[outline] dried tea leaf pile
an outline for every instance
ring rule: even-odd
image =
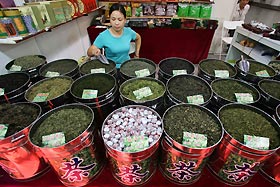
[[[182,143],[183,139],[183,132],[185,131],[195,133],[203,134],[207,136],[207,147],[211,146],[218,142],[222,134],[222,129],[217,119],[214,118],[214,115],[211,115],[197,106],[187,105],[178,105],[168,110],[163,119],[164,129],[167,134],[178,143]]]
[[[47,100],[50,100],[55,98],[65,93],[69,90],[72,83],[73,82],[72,79],[68,79],[63,77],[54,77],[56,78],[52,78],[44,80],[31,87],[27,92],[26,94],[26,98],[30,101],[34,101],[33,100],[38,93],[49,93]]]
[[[45,63],[45,59],[42,58],[38,56],[34,55],[28,55],[30,56],[26,56],[20,57],[14,60],[14,64],[13,65],[21,66],[21,70],[24,71],[22,70],[27,70],[33,68],[34,68],[44,63]]]
[[[249,86],[246,85],[246,83],[243,83],[239,81],[231,79],[220,79],[216,81],[214,81],[211,85],[213,90],[216,94],[225,99],[230,101],[235,102],[237,101],[235,95],[235,93],[248,93],[252,95],[255,102],[257,100],[259,95],[258,94],[257,90],[255,90]]]
[[[234,69],[231,65],[226,63],[222,61],[214,60],[207,60],[209,61],[205,61],[201,63],[199,64],[201,65],[199,65],[202,70],[207,73],[213,76],[215,76],[215,70],[227,70],[229,72],[229,76],[232,77],[235,73]]]
[[[262,89],[267,93],[272,96],[279,100],[280,100],[280,82],[276,81],[264,80],[266,81],[261,82],[260,87]]]
[[[275,61],[270,63],[269,62],[269,66],[276,70],[277,73],[280,73],[280,61]]]
[[[116,67],[115,63],[114,63],[111,61],[109,61],[109,64],[105,64],[96,59],[89,61],[82,65],[80,69],[80,71],[84,74],[89,74],[91,73],[91,69],[95,69],[104,68],[106,73],[111,71]]]
[[[151,100],[159,97],[163,96],[165,91],[165,87],[161,84],[155,80],[150,80],[136,79],[132,80],[134,81],[129,81],[121,86],[121,90],[120,91],[122,95],[132,100],[143,101]],[[143,88],[145,87],[149,87],[151,90],[151,91],[153,94],[149,96],[141,98],[142,99],[136,99],[136,97],[133,93],[133,91]]]
[[[249,73],[254,74],[252,75],[256,75],[256,71],[257,72],[261,71],[266,70],[270,76],[274,76],[275,74],[275,73],[271,68],[270,70],[269,66],[265,65],[255,61],[252,61],[248,60],[250,63],[249,69]]]
[[[23,86],[25,84],[26,84],[29,79],[29,77],[24,74],[16,73],[11,73],[13,74],[8,74],[0,76],[0,88],[4,88],[5,89],[5,93],[8,93]]]
[[[263,116],[255,111],[239,107],[234,107],[232,108],[225,108],[221,110],[219,115],[220,119],[223,124],[226,131],[234,138],[240,142],[244,142],[244,135],[258,136],[263,137],[269,138],[270,149],[274,149],[280,146],[280,138],[279,134],[268,119]]]
[[[156,68],[155,65],[152,64],[144,61],[138,60],[134,60],[126,62],[120,67],[120,72],[121,72],[126,75],[132,77],[136,77],[135,71],[138,71],[144,69],[148,69],[150,73],[151,73],[155,72]]]
[[[168,59],[164,61],[160,64],[160,69],[165,73],[171,76],[173,75],[173,70],[187,70],[188,75],[189,74],[193,73],[194,69],[194,66],[189,62],[185,60],[179,59],[175,59],[175,58],[173,59]]]
[[[8,124],[8,129],[6,133],[5,137],[7,137],[16,133],[20,131],[31,124],[32,122],[36,120],[40,113],[40,109],[34,105],[26,103],[23,103],[19,104],[12,104],[14,105],[6,104],[0,105],[0,124]]]
[[[45,76],[48,71],[54,72],[58,72],[60,75],[64,75],[72,71],[76,68],[77,68],[78,64],[74,61],[65,59],[64,60],[60,60],[51,62],[51,63],[46,65],[46,69],[45,67],[44,69],[41,73],[41,75]]]
[[[88,111],[82,109],[76,108],[69,108],[67,109],[62,109],[53,113],[44,120],[36,130],[30,137],[32,142],[33,143],[38,146],[43,146],[42,143],[42,136],[48,135],[59,132],[63,132],[65,136],[65,143],[66,143],[77,137],[83,132],[84,132],[89,125],[93,117],[92,113]]]
[[[202,95],[205,101],[209,100],[211,96],[211,88],[204,82],[198,78],[191,76],[178,76],[171,79],[168,84],[168,88],[167,88],[172,96],[173,96],[180,101],[186,103],[187,101],[187,96],[200,95]]]

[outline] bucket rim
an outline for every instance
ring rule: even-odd
[[[93,59],[88,61],[87,61],[80,66],[79,68],[79,72],[84,75],[90,74],[92,73],[87,73],[81,70],[83,67],[90,63],[92,63],[97,60],[98,61],[101,63],[99,59]],[[116,63],[113,61],[109,59],[107,59],[111,65],[111,63],[115,66],[109,71],[104,73],[109,74],[110,74],[114,72],[115,70],[116,72]]]
[[[217,59],[211,58],[206,58],[208,59],[204,59],[200,61],[198,65],[199,71],[203,72],[205,74],[211,78],[212,79],[218,79],[220,78],[208,73],[202,68],[201,69],[201,64],[203,63],[207,63],[211,61],[218,61],[222,62],[228,66],[228,67],[234,71],[234,73],[231,77],[230,75],[229,78],[234,78],[237,74],[237,70],[234,68],[235,67],[225,61]]]
[[[216,92],[213,88],[213,84],[217,83],[216,82],[228,80],[238,82],[249,87],[250,87],[250,89],[255,91],[257,94],[257,99],[253,101],[255,102],[249,103],[247,104],[254,104],[258,102],[259,102],[259,101],[261,97],[261,95],[259,91],[255,87],[243,80],[236,79],[232,78],[220,78],[222,79],[217,79],[212,81],[211,83],[211,87],[213,91],[213,93],[224,100],[229,103],[239,103],[236,101],[231,101],[227,99],[222,97],[218,94]]]
[[[19,58],[23,57],[32,56],[36,56],[44,60],[45,61],[40,64],[34,67],[24,70],[18,71],[21,72],[28,72],[30,71],[38,68],[44,64],[46,64],[46,57],[42,55],[35,54],[33,55],[26,55],[19,57],[17,57]],[[11,70],[7,68],[10,68],[14,63],[14,62],[17,58],[16,59],[11,60],[10,62],[6,64],[5,69],[10,72],[18,72],[16,71],[9,71]]]
[[[162,122],[163,130],[165,135],[165,139],[167,137],[169,141],[173,144],[173,146],[184,152],[189,153],[195,153],[200,154],[203,150],[207,150],[210,152],[214,150],[216,146],[220,143],[223,138],[224,134],[224,128],[222,123],[218,116],[214,114],[214,112],[203,106],[199,105],[184,103],[179,103],[181,104],[174,105],[168,108],[164,113],[162,118]],[[164,119],[168,112],[174,108],[176,107],[180,107],[181,106],[194,107],[198,108],[212,116],[213,118],[217,123],[220,128],[221,133],[220,134],[219,140],[214,144],[205,148],[193,148],[186,146],[176,141],[165,131],[164,124]]]
[[[121,74],[122,74],[129,78],[129,79],[134,78],[138,78],[135,76],[130,76],[125,73],[122,71],[122,67],[127,63],[134,61],[139,61],[143,60],[141,61],[146,62],[154,66],[154,71],[150,72],[150,75],[146,76],[147,77],[152,75],[156,73],[157,68],[157,64],[151,60],[146,58],[133,58],[131,59],[130,59],[126,61],[121,64],[119,69],[120,73]]]
[[[190,61],[186,59],[179,57],[167,57],[169,58],[162,59],[158,64],[158,66],[159,72],[164,73],[162,74],[167,75],[171,77],[174,75],[169,74],[162,70],[161,65],[168,62],[170,60],[174,60],[178,59],[187,63],[193,68],[193,71],[187,74],[193,74],[195,70],[195,68],[194,64]]]
[[[123,106],[115,110],[108,115],[105,119],[102,124],[101,133],[101,137],[103,141],[104,141],[104,127],[107,121],[117,112],[121,111],[124,108],[128,108],[126,109],[133,108],[144,108],[144,109],[152,111],[154,115],[158,116],[157,117],[161,122],[162,133],[161,134],[157,140],[147,148],[144,149],[140,151],[134,152],[128,152],[120,151],[109,146],[104,142],[104,143],[105,147],[108,148],[106,147],[110,148],[109,150],[115,154],[118,154],[123,153],[123,155],[139,155],[139,153],[142,153],[148,151],[148,150],[151,151],[155,148],[153,147],[156,146],[159,142],[160,141],[162,136],[163,136],[163,126],[162,122],[161,117],[155,110],[149,107],[142,105],[126,105],[128,106]]]
[[[63,93],[54,98],[46,100],[47,101],[35,102],[38,103],[42,103],[40,104],[53,101],[58,98],[62,96],[68,92],[70,91],[71,84],[73,83],[73,79],[71,77],[67,76],[56,76],[58,77],[54,77],[46,78],[37,82],[29,87],[25,92],[24,97],[27,101],[32,102],[34,101],[27,99],[27,95],[30,91],[30,90],[36,86],[37,86],[43,82],[50,81],[48,80],[59,78],[63,79],[67,79],[71,81],[71,83],[68,89]]]
[[[280,103],[280,99],[275,97],[276,96],[274,96],[270,94],[262,88],[261,84],[264,82],[271,82],[278,83],[280,86],[280,81],[275,80],[271,79],[264,79],[258,82],[258,87],[263,93],[267,94],[267,95]]]
[[[74,69],[73,67],[73,69],[69,71],[64,73],[65,74],[61,74],[62,76],[65,75],[69,74],[73,72],[75,72],[76,69],[79,68],[78,62],[77,61],[73,59],[69,59],[65,58],[66,59],[61,59],[55,60],[45,64],[44,65],[40,67],[39,71],[39,75],[43,77],[47,77],[46,76],[42,74],[44,70],[45,70],[51,66],[56,63],[58,63],[62,61],[67,61],[76,65]]]
[[[60,153],[68,151],[65,148],[65,147],[72,144],[80,139],[85,139],[89,137],[94,135],[89,132],[91,132],[98,127],[95,127],[94,124],[94,113],[92,109],[86,105],[79,103],[70,103],[72,104],[67,104],[60,106],[57,107],[49,111],[48,111],[38,118],[33,122],[28,133],[28,139],[32,145],[33,146],[38,149],[41,150],[46,150],[53,149],[55,153],[56,152],[58,152]],[[85,129],[81,134],[69,141],[64,143],[63,145],[57,146],[52,148],[48,147],[42,147],[35,144],[31,141],[31,133],[33,132],[34,128],[36,128],[35,130],[41,125],[44,120],[45,120],[51,115],[56,112],[64,109],[68,109],[69,108],[81,108],[90,112],[92,117],[91,116],[91,120]],[[74,146],[72,147],[74,148],[78,145]],[[91,131],[90,129],[93,127],[93,128]]]
[[[85,101],[89,101],[97,99],[98,101],[101,98],[109,98],[107,94],[110,93],[112,93],[111,95],[115,95],[113,93],[114,93],[117,91],[113,91],[117,88],[117,81],[115,77],[113,75],[105,73],[94,73],[92,74],[87,74],[78,78],[71,83],[70,90],[69,90],[71,95],[74,99],[74,100]],[[79,81],[82,81],[82,79],[93,76],[91,77],[100,76],[110,77],[110,79],[112,79],[114,83],[114,86],[107,92],[103,94],[98,96],[98,97],[91,99],[85,99],[81,97],[79,97],[75,94],[73,92],[73,88],[75,85],[73,84],[78,84]],[[100,100],[99,102],[103,101],[104,100]],[[87,103],[89,102],[84,102]]]
[[[134,77],[136,78],[132,78],[125,81],[119,86],[119,92],[121,96],[122,97],[128,100],[138,104],[143,104],[154,101],[159,99],[165,95],[167,89],[166,88],[165,84],[161,81],[152,77]],[[164,89],[163,93],[157,97],[156,98],[142,101],[133,100],[123,95],[122,90],[125,85],[131,82],[136,81],[138,80],[147,80],[154,81],[162,85]]]
[[[206,88],[207,86],[210,91],[210,95],[208,99],[203,103],[200,105],[205,105],[210,102],[210,101],[213,96],[213,92],[212,88],[208,82],[200,77],[196,75],[186,74],[180,74],[182,75],[177,75],[172,77],[169,79],[168,80],[166,84],[166,91],[168,96],[172,98],[170,99],[176,100],[174,101],[178,104],[183,103],[188,104],[190,103],[186,103],[181,101],[173,96],[174,95],[170,93],[169,88],[170,82],[174,80],[175,78],[182,77],[191,77],[200,81],[206,84]]]
[[[247,146],[241,142],[237,140],[225,129],[224,125],[223,124],[224,132],[225,132],[224,135],[226,140],[229,141],[229,140],[231,141],[230,143],[239,148],[245,151],[255,154],[259,154],[263,155],[270,154],[276,151],[280,146],[280,143],[277,147],[273,149],[263,150],[254,149]],[[230,103],[221,107],[218,111],[218,117],[220,120],[220,114],[222,110],[225,110],[225,108],[234,107],[240,107],[247,108],[252,111],[254,111],[266,118],[268,120],[272,122],[274,124],[270,124],[275,128],[275,127],[277,128],[278,126],[278,135],[280,135],[280,127],[277,121],[270,116],[269,114],[262,110],[254,106],[241,104],[239,103]],[[225,137],[229,137],[229,139],[227,138]]]

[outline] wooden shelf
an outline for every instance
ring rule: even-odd
[[[80,15],[82,16],[75,17],[68,21],[49,27],[46,27],[46,28],[35,33],[21,36],[11,37],[3,39],[0,39],[0,44],[16,44],[24,41],[41,34],[47,32],[51,32],[52,30],[65,24],[73,21],[85,16],[89,16],[87,15],[96,11],[104,7],[102,6],[99,7],[86,14]]]

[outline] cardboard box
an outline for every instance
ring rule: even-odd
[[[67,0],[68,5],[71,7],[71,17],[74,18],[81,15],[79,11],[78,5],[76,0]]]
[[[34,6],[20,6],[16,8],[19,9],[22,15],[30,15],[32,18],[35,25],[37,29],[37,30],[41,30],[45,28],[45,27],[41,18],[41,17],[38,7]]]
[[[72,9],[71,7],[67,2],[67,0],[55,0],[61,2],[63,9],[66,21],[68,21],[72,19],[71,13]]]
[[[47,8],[48,12],[52,12],[55,19],[56,24],[60,24],[61,23],[66,22],[65,16],[63,10],[62,4],[58,1],[42,1],[44,2],[40,2],[40,4],[45,4]]]

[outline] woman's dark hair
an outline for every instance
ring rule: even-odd
[[[118,3],[114,3],[110,8],[109,13],[109,17],[111,15],[113,11],[117,11],[116,10],[121,12],[124,16],[125,19],[126,17],[126,12],[124,6]]]

